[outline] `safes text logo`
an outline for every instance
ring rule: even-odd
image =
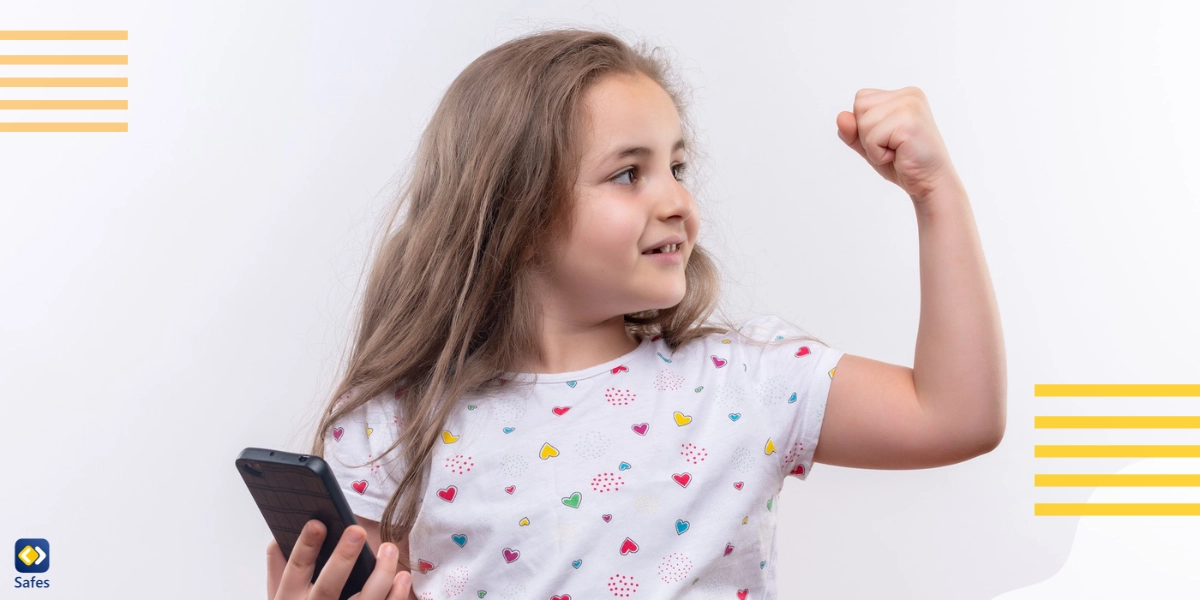
[[[14,552],[15,567],[18,573],[44,573],[48,571],[50,564],[50,547],[47,540],[39,538],[21,538],[16,541]],[[14,581],[14,588],[48,588],[50,584],[49,579],[40,579],[35,576],[27,577],[15,576]]]

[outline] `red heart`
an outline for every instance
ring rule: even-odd
[[[748,597],[748,589],[739,589],[737,592],[738,600],[746,600]]]
[[[565,594],[563,595],[556,595],[552,596],[552,600],[571,600],[571,596],[569,594]]]
[[[511,563],[518,559],[520,555],[519,550],[514,550],[506,547],[503,551],[504,559],[505,557],[506,562]]]
[[[673,474],[673,478],[677,483],[683,487],[687,487],[690,482],[691,477],[690,473],[685,473],[679,474]]]
[[[717,368],[721,368],[727,364],[727,360],[719,358],[715,355],[711,355],[710,357],[712,361]]]
[[[617,374],[621,372],[628,372],[628,371],[627,367],[621,365],[612,369],[611,372],[613,374]]]
[[[551,410],[557,415],[560,416],[566,413],[571,407],[555,407]]]
[[[634,541],[627,537],[622,544],[619,552],[623,555],[630,553],[635,553],[639,550],[639,546]]]
[[[423,574],[434,568],[433,564],[427,561],[423,560],[419,560],[418,563],[419,571]]]
[[[798,475],[804,475],[804,468],[802,464],[798,464],[789,474]]]
[[[637,424],[632,426],[633,431],[641,435],[645,435],[648,427],[648,423]]]
[[[796,357],[801,357],[810,353],[810,348],[807,346],[802,346],[795,354]]]
[[[456,496],[457,490],[456,486],[452,485],[440,490],[437,493],[439,497],[449,502],[453,502]]]
[[[741,490],[743,487],[743,482],[739,481],[740,482],[735,482],[733,485],[736,489]]]
[[[726,555],[730,554],[733,550],[733,546],[731,543],[727,543],[725,550],[724,555]]]
[[[360,480],[352,482],[352,486],[355,491],[361,495],[364,493],[368,486],[368,482],[364,480]]]
[[[505,488],[506,492],[511,495],[514,491],[515,490],[515,486],[509,486]]]
[[[610,522],[613,515],[609,514],[604,514],[603,513],[602,518],[605,522]]]
[[[339,441],[345,431],[342,427],[338,427],[333,430],[333,436],[335,439],[335,441]]]

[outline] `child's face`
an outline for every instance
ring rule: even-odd
[[[685,150],[674,147],[682,135],[679,116],[668,93],[646,76],[612,75],[593,83],[583,101],[591,120],[583,138],[584,155],[576,190],[577,196],[572,235],[558,255],[553,284],[573,314],[596,320],[654,308],[668,308],[681,302],[686,290],[685,268],[698,233],[699,217],[694,199],[684,183]],[[642,253],[670,236],[682,236],[676,265]],[[623,157],[613,156],[621,150],[634,147],[648,147],[648,153]]]

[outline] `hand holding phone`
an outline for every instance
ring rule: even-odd
[[[324,600],[338,598],[366,539],[366,532],[358,525],[347,527],[316,582],[312,584],[312,571],[325,536],[325,526],[318,520],[310,520],[303,529],[288,560],[274,538],[268,544],[268,600]],[[411,574],[406,571],[396,572],[396,546],[385,542],[381,547],[376,567],[359,592],[350,598],[361,600],[406,600],[410,598]],[[359,539],[351,539],[356,533]]]

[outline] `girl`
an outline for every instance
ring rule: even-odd
[[[715,260],[697,242],[700,217],[685,174],[687,152],[694,149],[679,86],[658,54],[603,32],[561,28],[514,39],[480,56],[451,84],[420,141],[414,169],[401,198],[408,217],[382,244],[373,264],[347,369],[321,418],[311,452],[330,463],[373,548],[400,551],[362,598],[594,599],[686,597],[756,599],[776,597],[775,526],[785,476],[806,479],[814,462],[866,468],[909,469],[952,464],[989,451],[999,443],[1005,424],[1005,369],[998,315],[970,208],[919,89],[859,91],[852,111],[838,115],[839,136],[882,175],[906,190],[914,202],[921,234],[922,313],[914,369],[844,354],[775,316],[707,324],[719,298]],[[284,574],[282,554],[272,547],[271,597],[303,597],[316,545]],[[337,574],[307,597],[337,597]],[[353,560],[335,556],[326,568],[344,574]],[[349,558],[362,544],[342,539]]]

